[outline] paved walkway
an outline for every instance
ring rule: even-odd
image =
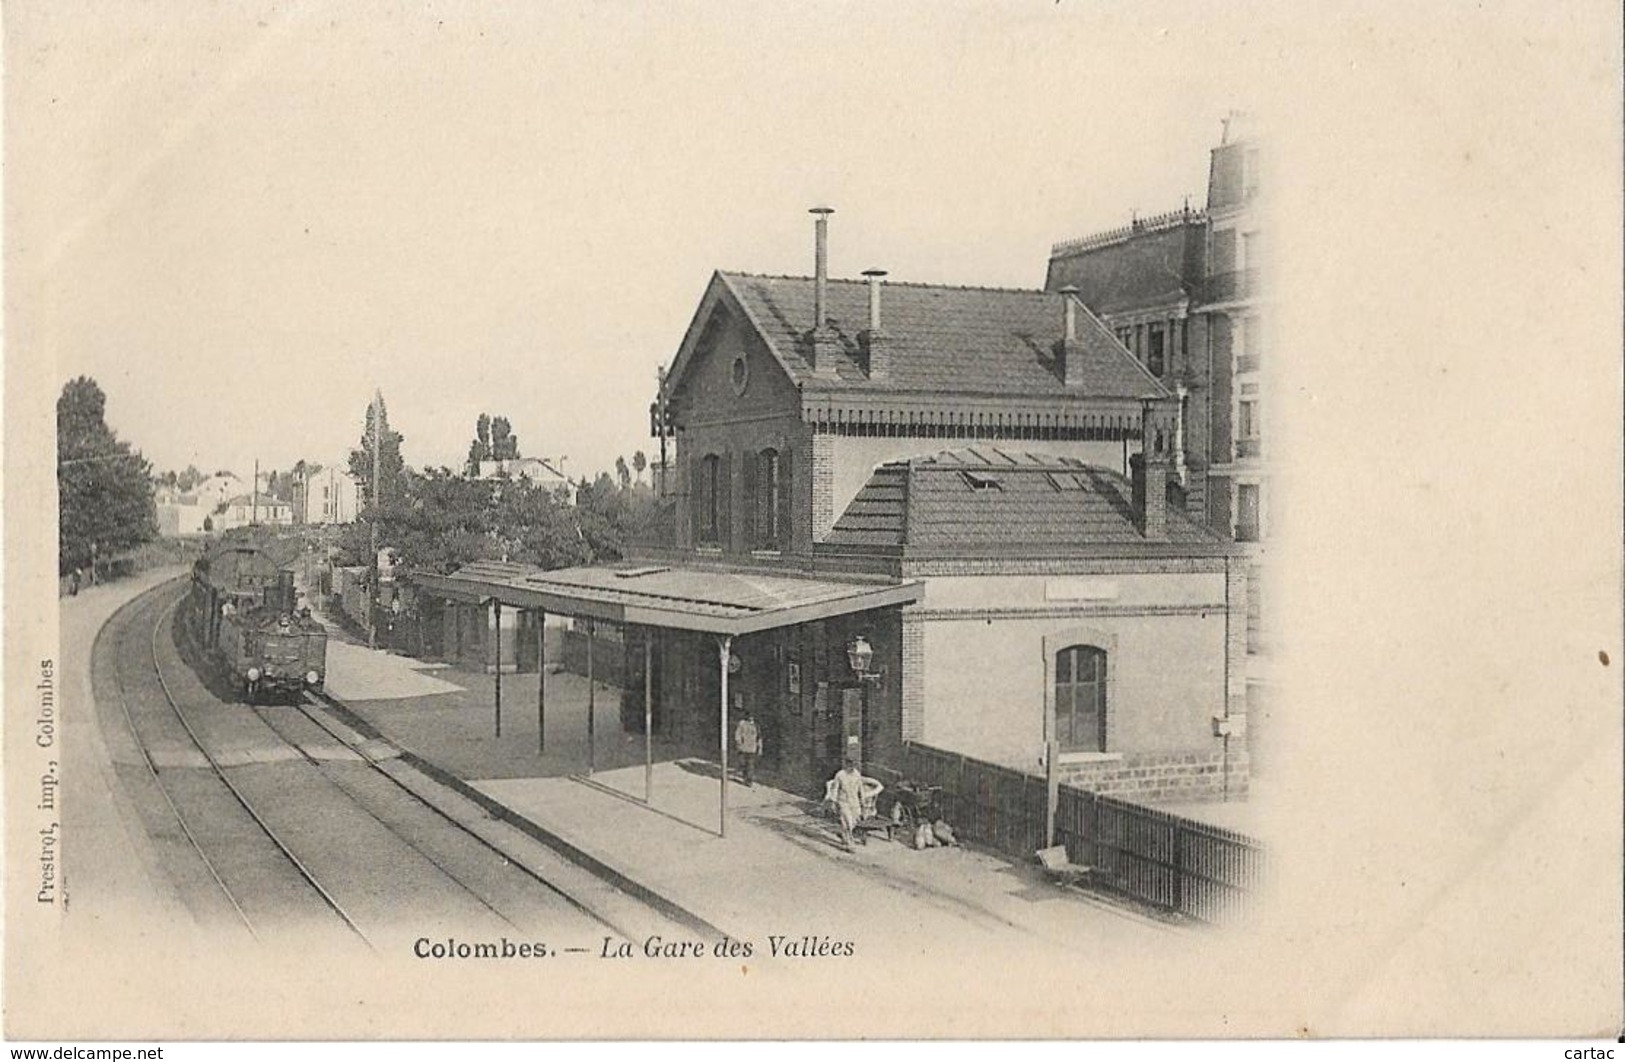
[[[73,917],[68,925],[93,936],[104,931],[102,923],[116,910],[122,920],[138,919],[142,924],[176,929],[193,924],[165,870],[158,843],[148,834],[121,775],[129,775],[137,785],[146,777],[147,767],[119,706],[95,704],[92,685],[92,650],[99,633],[116,610],[146,590],[184,573],[183,567],[153,570],[127,579],[84,588],[79,595],[60,599],[62,757],[65,786],[61,812],[66,842],[63,848],[63,892]]]
[[[851,854],[840,849],[832,823],[815,802],[765,785],[730,784],[726,838],[718,835],[720,783],[714,761],[686,756],[662,742],[656,742],[652,804],[644,804],[646,778],[642,737],[621,730],[618,689],[599,684],[595,692],[593,772],[587,777],[587,681],[569,673],[547,675],[547,751],[537,753],[536,675],[505,674],[503,737],[494,737],[494,676],[444,667],[433,674],[447,688],[417,696],[347,700],[350,708],[391,741],[447,771],[540,829],[733,936],[770,948],[768,937],[882,940],[914,938],[962,947],[1133,954],[1179,947],[1186,934],[1116,906],[1049,883],[1034,869],[966,848],[916,850],[877,837]],[[333,686],[364,680],[355,667],[382,684],[422,679],[416,660],[352,646],[329,657]]]

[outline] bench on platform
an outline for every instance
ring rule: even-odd
[[[1040,850],[1036,854],[1038,860],[1048,877],[1060,885],[1075,885],[1087,879],[1093,870],[1092,866],[1070,862],[1069,854],[1064,845],[1057,845],[1052,847]]]

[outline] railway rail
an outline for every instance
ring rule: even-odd
[[[374,951],[409,946],[424,938],[517,936],[523,941],[590,940],[608,930],[630,939],[692,926],[681,912],[659,910],[561,854],[412,762],[391,744],[351,726],[343,705],[324,694],[310,694],[296,706],[252,707],[224,701],[186,662],[172,631],[185,586],[177,581],[149,590],[115,614],[98,640],[97,653],[111,646],[117,713],[141,751],[145,825],[177,857],[166,862],[185,903],[201,921],[237,926],[257,940],[284,931],[337,932]]]

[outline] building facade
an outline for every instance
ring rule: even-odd
[[[671,541],[641,559],[734,575],[782,573],[923,583],[923,601],[773,631],[739,641],[733,697],[763,724],[767,765],[800,780],[828,773],[855,741],[867,757],[886,763],[908,739],[1034,772],[1054,761],[1062,774],[1101,791],[1190,798],[1240,795],[1246,790],[1247,756],[1231,739],[1244,733],[1241,638],[1246,573],[1231,544],[1205,527],[1205,497],[1187,451],[1176,359],[1188,346],[1183,327],[1164,332],[1160,377],[1072,292],[886,283],[876,270],[857,282],[825,276],[825,216],[820,212],[812,278],[716,273],[704,295],[664,384],[661,404],[678,445]],[[703,647],[668,638],[653,683],[665,703],[711,704]],[[664,720],[671,733],[715,734],[714,716]],[[848,661],[859,645],[872,662],[861,676]],[[1183,294],[1159,327],[1190,314]],[[1150,318],[1134,341],[1155,350]]]
[[[1202,498],[1198,510],[1211,528],[1240,545],[1248,563],[1247,632],[1249,707],[1255,723],[1268,717],[1271,684],[1267,651],[1272,640],[1265,601],[1264,559],[1269,535],[1270,488],[1268,472],[1267,383],[1270,312],[1267,284],[1264,149],[1244,114],[1234,114],[1225,120],[1220,144],[1211,150],[1206,209],[1185,209],[1054,245],[1045,288],[1057,291],[1070,285],[1158,378],[1181,390],[1192,497]],[[1262,730],[1256,725],[1249,735],[1256,749]]]
[[[230,499],[212,516],[213,530],[220,531],[255,525],[274,526],[291,526],[294,521],[294,506],[288,502],[263,494],[243,494]]]
[[[307,474],[296,486],[294,503],[296,522],[308,525],[346,524],[354,521],[362,506],[361,483],[349,473],[344,462],[320,466],[314,473]]]

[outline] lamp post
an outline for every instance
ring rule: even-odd
[[[878,678],[878,674],[871,671],[873,656],[873,650],[865,635],[859,634],[849,644],[847,650],[849,664],[854,673],[865,682]]]
[[[859,702],[858,731],[856,738],[859,748],[859,756],[866,761],[868,750],[867,712],[870,688],[878,687],[884,678],[885,669],[874,667],[874,651],[865,634],[860,633],[854,637],[847,647],[848,664],[860,682],[862,690]],[[849,745],[853,737],[849,733],[848,738]]]

